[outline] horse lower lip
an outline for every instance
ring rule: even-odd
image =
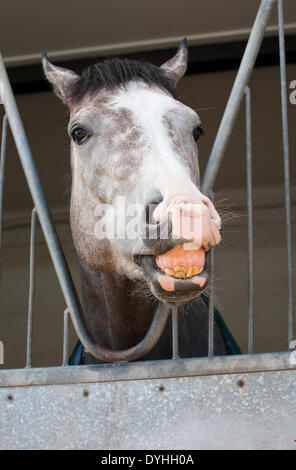
[[[200,295],[200,294],[204,289],[208,280],[208,276],[206,270],[206,264],[205,262],[203,273],[189,278],[182,279],[167,275],[156,265],[156,256],[152,255],[141,256],[140,266],[142,267],[144,276],[156,298],[163,302],[171,302],[181,304]]]

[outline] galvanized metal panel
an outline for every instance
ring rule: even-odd
[[[296,449],[296,371],[286,371],[176,378],[55,385],[0,388],[0,449],[9,449],[171,449]]]
[[[132,362],[125,362],[110,364],[39,368],[29,368],[9,370],[0,370],[0,387],[14,387],[19,386],[64,384],[117,381],[162,378],[167,378],[224,374],[272,371],[279,370],[296,369],[296,363],[293,359],[294,352],[266,353],[262,354],[223,356],[197,358],[175,359],[154,361]]]

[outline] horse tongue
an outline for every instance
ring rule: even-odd
[[[167,274],[179,278],[189,278],[202,272],[205,262],[205,252],[202,248],[200,249],[184,249],[184,246],[178,246],[172,250],[162,255],[156,256],[156,262],[159,268]]]

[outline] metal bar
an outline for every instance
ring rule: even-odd
[[[201,358],[172,359],[157,361],[147,361],[128,363],[122,363],[95,365],[89,365],[26,369],[0,370],[0,387],[16,387],[20,386],[81,383],[104,382],[165,378],[204,376],[222,374],[237,374],[251,372],[286,370],[296,370],[295,361],[291,361],[291,352],[258,354],[250,355],[216,356],[212,358],[205,357]]]
[[[1,55],[0,57],[0,78],[2,93],[2,98],[11,129],[19,155],[31,193],[34,203],[46,240],[60,284],[68,306],[78,315],[80,311],[78,299],[73,284],[69,270],[65,261],[58,237],[52,220],[42,187],[27,139],[15,101],[3,62]]]
[[[62,365],[66,367],[69,363],[68,354],[69,347],[68,349],[68,318],[69,310],[67,309],[65,309],[64,314],[64,321],[63,340],[63,361]]]
[[[33,208],[31,216],[31,224],[30,247],[30,263],[29,286],[29,290],[28,313],[27,336],[27,343],[26,364],[26,368],[31,368],[32,335],[33,333],[33,320],[34,304],[35,282],[35,244],[36,222],[36,210],[37,209]]]
[[[208,334],[208,357],[214,357],[214,314],[215,296],[214,287],[215,289],[214,282],[214,267],[215,269],[214,260],[215,262],[214,253],[214,248],[212,248],[210,252],[210,272],[211,270],[210,277],[211,275],[210,282],[210,288],[209,307],[209,311]],[[211,191],[210,197],[214,204],[214,195]]]
[[[5,171],[6,156],[7,142],[7,118],[6,114],[3,118],[2,130],[1,145],[1,151],[0,174],[0,287],[1,285],[1,275],[2,255],[2,242],[3,208],[3,195],[4,191]]]
[[[85,347],[85,349],[95,357],[105,362],[124,360],[135,360],[149,351],[157,342],[165,326],[168,317],[169,309],[165,307],[159,308],[153,320],[149,331],[140,343],[134,347],[123,351],[115,351],[106,349],[98,344],[94,342],[83,322],[81,312],[81,306],[78,297],[68,266],[64,257],[63,251],[48,207],[30,148],[15,101],[3,62],[2,56],[0,54],[0,89],[3,102],[18,152],[31,193],[38,216],[47,244],[67,306],[70,312],[72,321],[79,338]]]
[[[291,221],[290,185],[289,153],[288,128],[287,101],[286,71],[285,54],[284,22],[283,15],[283,4],[282,0],[278,0],[278,15],[279,37],[280,70],[281,86],[282,125],[283,141],[284,176],[285,196],[286,231],[287,268],[288,274],[288,348],[293,340],[293,276],[292,253]]]
[[[254,347],[254,280],[253,274],[254,270],[253,265],[254,256],[253,233],[253,209],[252,186],[252,153],[251,130],[251,92],[249,87],[246,87],[245,92],[245,109],[246,131],[246,162],[247,184],[247,198],[248,220],[248,292],[249,296],[248,303],[248,352],[249,354],[253,353]]]
[[[172,334],[173,354],[173,359],[179,358],[179,353],[178,334],[178,309],[177,307],[173,307],[172,310]]]
[[[209,314],[208,335],[208,357],[213,357],[214,355],[214,307],[215,303],[214,282],[214,248],[212,248],[210,254],[211,276],[210,283],[210,287],[209,310]]]
[[[232,90],[225,109],[224,113],[211,153],[205,172],[203,180],[202,189],[203,193],[208,194],[213,187],[221,164],[228,141],[239,111],[241,102],[243,98],[245,88],[248,82],[256,60],[271,12],[275,0],[262,0],[242,59]]]

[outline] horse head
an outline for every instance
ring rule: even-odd
[[[197,141],[202,132],[201,121],[196,112],[178,100],[175,88],[186,71],[187,63],[187,42],[183,39],[175,56],[159,67],[140,61],[109,59],[89,67],[80,75],[70,70],[53,65],[43,55],[43,64],[45,75],[69,110],[68,134],[71,140],[71,166],[72,180],[70,218],[74,244],[82,265],[91,272],[116,272],[131,279],[139,279],[148,285],[153,295],[165,303],[178,305],[198,296],[205,289],[209,276],[206,265],[206,252],[220,242],[221,219],[210,199],[200,191],[200,179]]]

